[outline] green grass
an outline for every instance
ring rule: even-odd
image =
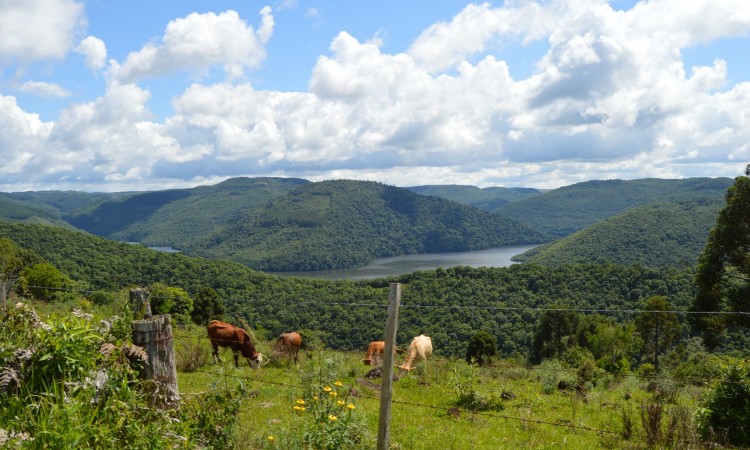
[[[474,412],[454,408],[458,399],[457,378],[465,377],[468,365],[462,361],[436,357],[394,383],[390,437],[391,449],[430,449],[579,448],[646,448],[645,431],[641,423],[641,407],[653,402],[653,395],[645,390],[646,381],[632,376],[615,379],[608,375],[585,394],[556,390],[550,394],[542,394],[544,371],[505,366],[508,362],[497,362],[494,366],[478,368],[472,387],[480,395],[499,395],[504,392],[513,398],[502,400],[500,410]],[[178,373],[179,389],[186,400],[193,393],[202,392],[214,385],[244,384],[251,393],[239,417],[239,448],[280,448],[283,440],[301,432],[306,418],[292,409],[296,401],[303,395],[302,374],[321,359],[336,360],[337,377],[346,387],[356,390],[356,410],[366,426],[365,448],[375,448],[379,411],[380,379],[368,380],[363,377],[371,367],[362,365],[360,353],[324,351],[315,353],[307,352],[298,365],[273,362],[254,372],[244,360],[236,369],[228,351],[222,353],[223,364],[208,364],[191,373]],[[674,415],[672,411],[694,410],[703,390],[690,387],[679,390],[673,403],[665,403],[666,416]],[[623,409],[633,422],[633,435],[627,440],[623,439]],[[270,354],[270,342],[260,345],[263,353]],[[667,428],[667,416],[662,425]],[[273,444],[267,437],[274,436]]]

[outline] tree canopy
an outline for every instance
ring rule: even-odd
[[[699,258],[695,280],[697,291],[692,310],[699,313],[725,312],[733,313],[742,312],[750,312],[750,165],[748,165],[743,176],[737,177],[726,193],[726,206],[719,212],[715,228],[711,231],[706,245]],[[728,328],[750,325],[750,319],[747,315],[729,314],[694,314],[691,323],[702,335],[705,345],[709,348],[715,348],[720,345]]]

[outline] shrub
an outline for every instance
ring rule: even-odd
[[[470,339],[467,349],[465,359],[469,364],[475,362],[481,365],[487,365],[491,363],[491,357],[495,356],[497,351],[497,346],[494,337],[487,332],[483,331],[478,331]]]
[[[704,439],[714,439],[737,446],[745,447],[750,446],[750,398],[750,363],[746,359],[724,370],[720,381],[712,388],[704,402],[699,418],[699,428],[701,435]]]
[[[479,371],[478,366],[471,365],[459,368],[455,366],[451,374],[451,383],[458,395],[455,405],[460,408],[464,408],[470,411],[484,411],[491,410],[498,411],[503,409],[503,401],[502,394],[508,394],[504,392],[499,395],[493,393],[489,394],[484,394],[479,392],[476,387],[480,382]]]

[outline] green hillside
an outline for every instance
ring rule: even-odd
[[[693,266],[704,247],[710,230],[714,225],[723,202],[714,198],[708,200],[650,205],[633,208],[552,243],[542,245],[514,258],[514,260],[549,265],[558,265],[574,263],[594,263],[639,264],[651,267],[670,266]]]
[[[422,196],[405,189],[372,182],[340,180],[307,184],[235,220],[233,224],[205,238],[192,241],[182,249],[188,254],[238,261],[257,269],[279,271],[337,269],[363,265],[375,258],[408,254],[475,250],[501,246],[543,242],[546,237],[510,219],[435,197]]]
[[[463,357],[467,341],[476,330],[484,330],[496,337],[501,355],[528,352],[540,312],[534,309],[554,305],[567,305],[577,308],[631,309],[652,295],[669,295],[670,301],[680,309],[688,307],[694,295],[693,271],[666,267],[654,269],[613,265],[577,265],[554,267],[520,264],[504,268],[478,268],[460,267],[419,272],[386,279],[356,281],[332,281],[268,275],[237,263],[189,257],[181,254],[157,252],[138,245],[120,243],[88,234],[52,227],[0,221],[0,238],[5,237],[54,265],[75,281],[82,293],[99,290],[112,291],[136,285],[147,286],[156,282],[185,289],[193,297],[205,287],[212,287],[224,301],[230,321],[237,323],[241,319],[273,335],[293,329],[310,329],[321,333],[327,346],[337,349],[359,349],[382,335],[385,322],[389,282],[403,283],[402,307],[399,329],[399,343],[422,332],[432,335],[437,354]],[[625,312],[611,316],[618,320],[631,320],[633,316]]]
[[[479,188],[474,186],[462,185],[423,185],[419,186],[405,187],[407,189],[422,195],[435,196],[467,205],[474,206],[484,210],[491,211],[513,202],[529,197],[540,195],[542,191],[530,188],[509,188],[497,187]]]
[[[560,188],[532,197],[517,201],[495,210],[494,212],[514,219],[553,236],[563,237],[622,212],[630,208],[646,204],[681,201],[702,198],[710,198],[723,199],[727,188],[733,183],[731,178],[691,178],[676,180],[657,179],[590,181]]]
[[[103,201],[121,199],[131,196],[133,192],[105,193],[92,193],[76,191],[30,191],[28,192],[15,192],[6,194],[10,197],[32,207],[41,207],[52,208],[56,211],[58,216],[68,214],[74,211],[88,208]]]
[[[146,245],[182,247],[185,241],[196,236],[204,235],[227,223],[245,210],[261,205],[271,199],[285,194],[290,190],[309,181],[293,178],[234,178],[212,186],[202,186],[190,189],[168,190],[139,193],[123,199],[103,202],[85,212],[75,212],[66,218],[77,227],[99,235],[122,241],[140,242]]]

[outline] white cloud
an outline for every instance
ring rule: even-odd
[[[0,0],[0,60],[7,60],[27,62],[43,59],[62,59],[66,54],[73,44],[76,35],[85,24],[83,4],[72,0]]]
[[[33,81],[28,81],[19,86],[20,91],[31,93],[46,98],[62,98],[70,96],[70,92],[58,85],[53,83]]]
[[[215,66],[223,67],[229,79],[241,77],[246,69],[256,68],[266,57],[264,45],[271,36],[274,24],[270,8],[265,6],[260,12],[262,18],[260,27],[256,31],[245,23],[235,11],[228,11],[218,14],[211,12],[203,14],[193,13],[184,18],[174,20],[169,23],[159,44],[151,43],[147,44],[139,51],[130,53],[122,65],[113,65],[113,75],[116,80],[123,83],[133,82],[143,78],[167,75],[182,69],[204,71]]]
[[[750,28],[750,3],[735,1],[711,2],[702,0],[687,7],[673,0],[652,0],[627,11],[616,11],[604,0],[505,3],[503,7],[470,4],[451,21],[427,28],[406,53],[388,54],[376,38],[362,43],[344,31],[331,41],[330,53],[319,57],[310,77],[309,92],[258,91],[238,77],[261,64],[274,26],[269,7],[261,11],[261,25],[254,31],[235,12],[195,14],[170,22],[160,42],[148,44],[111,69],[116,81],[99,100],[69,107],[53,125],[21,110],[12,97],[0,97],[0,144],[9,145],[6,171],[34,167],[44,180],[69,180],[111,186],[163,182],[172,184],[240,175],[298,176],[314,180],[330,178],[373,179],[399,185],[450,183],[459,184],[553,187],[589,179],[737,175],[750,158],[750,81],[727,85],[728,63],[720,58],[708,66],[686,67],[681,55],[687,48],[727,37],[746,36]],[[182,69],[207,70],[217,65],[227,71],[226,81],[209,85],[195,83],[172,100],[174,115],[157,123],[147,108],[149,92],[129,82]],[[529,78],[514,80],[502,50],[509,42],[546,41],[548,49]],[[78,47],[86,56],[98,53]]]
[[[85,63],[87,67],[95,71],[103,68],[106,63],[107,52],[105,43],[100,39],[93,36],[88,36],[80,41],[79,45],[75,48],[75,51],[81,54],[85,57]]]

